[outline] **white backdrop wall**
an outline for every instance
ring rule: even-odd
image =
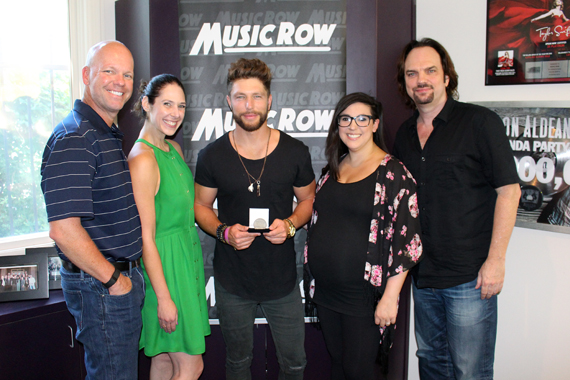
[[[499,299],[499,318],[495,366],[495,379],[523,379],[554,380],[570,378],[570,365],[568,345],[570,338],[570,298],[567,293],[570,288],[570,235],[515,227],[508,249],[505,284]],[[486,0],[417,0],[417,38],[431,37],[443,44],[449,52],[455,64],[459,77],[460,100],[467,102],[492,101],[561,101],[570,103],[570,84],[549,84],[506,86],[484,86],[486,38]],[[419,379],[415,352],[417,347],[412,333],[410,346],[409,380]]]

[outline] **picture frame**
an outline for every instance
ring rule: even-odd
[[[475,102],[497,113],[503,122],[516,163],[522,192],[515,226],[520,227],[570,234],[570,220],[565,216],[570,214],[570,111],[567,102],[559,101],[546,102],[542,101],[524,102]]]
[[[0,257],[0,302],[49,298],[48,276],[47,263],[47,254],[45,249],[29,252],[28,248],[25,255],[9,256],[4,256]]]
[[[30,250],[37,251],[46,250],[48,258],[48,276],[49,290],[55,290],[62,289],[61,284],[61,276],[60,271],[62,264],[61,259],[55,247],[48,247],[44,248],[34,248]]]
[[[570,83],[570,20],[565,16],[570,14],[570,2],[557,4],[549,0],[521,0],[508,7],[503,0],[487,0],[487,28],[485,80],[485,85],[507,85],[549,83]]]

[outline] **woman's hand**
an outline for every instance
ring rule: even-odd
[[[398,310],[398,297],[390,297],[385,293],[377,304],[374,316],[375,320],[375,323],[381,327],[388,326],[395,324]]]
[[[177,313],[177,308],[175,304],[171,299],[167,299],[169,300],[159,302],[158,307],[158,318],[160,326],[165,332],[170,334],[176,330],[178,316]]]

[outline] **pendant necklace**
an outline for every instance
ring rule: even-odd
[[[257,196],[260,197],[261,178],[263,174],[266,162],[271,134],[271,127],[269,130],[269,134],[266,149],[264,160],[260,175],[257,179],[249,173],[239,153],[237,144],[235,140],[235,130],[232,134],[236,151],[239,159],[244,169],[248,176],[248,180],[249,184],[248,189],[249,193],[254,191],[254,184],[258,185],[257,186]]]

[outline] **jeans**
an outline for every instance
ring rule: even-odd
[[[468,283],[445,289],[425,288],[420,290],[413,283],[413,288],[415,323],[415,331],[418,348],[417,355],[419,359],[419,371],[421,380],[442,379],[470,380],[475,379],[493,379],[493,370],[497,323],[497,296],[481,301],[481,289],[475,289],[477,279]]]
[[[132,282],[132,289],[129,293],[118,296],[111,296],[102,283],[86,273],[72,273],[67,271],[62,266],[61,271],[62,279],[61,283],[67,307],[75,319],[77,326],[76,339],[84,345],[87,380],[136,380],[138,376],[138,346],[142,324],[141,310],[144,297],[144,281],[139,268],[134,268],[130,271],[125,271],[121,274],[130,277]]]
[[[297,287],[288,295],[280,299],[260,302],[243,298],[229,293],[219,283],[215,280],[216,304],[220,326],[226,346],[226,380],[251,380],[251,374],[250,369],[253,357],[253,329],[257,306],[260,306],[268,322],[276,348],[280,368],[278,380],[302,380],[306,361],[304,346],[305,327],[304,322],[304,313],[299,289]]]

